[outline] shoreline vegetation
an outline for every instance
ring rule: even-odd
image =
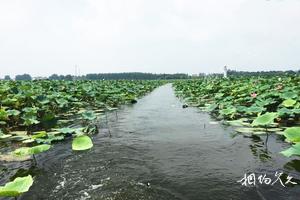
[[[64,140],[72,139],[72,150],[79,151],[87,150],[93,147],[92,135],[98,133],[99,120],[107,119],[107,112],[117,112],[119,106],[125,104],[133,104],[137,102],[140,97],[145,95],[164,83],[163,81],[91,81],[87,80],[69,81],[58,81],[43,80],[39,81],[0,81],[0,99],[1,103],[0,112],[0,145],[8,146],[8,148],[1,149],[0,161],[13,162],[19,162],[32,159],[34,167],[37,163],[35,155],[46,151],[50,149],[54,143]],[[0,188],[0,196],[8,196],[13,197],[18,196],[27,191],[32,184],[32,178],[31,177],[19,177],[11,182]]]
[[[246,135],[250,137],[255,136],[261,136],[278,135],[279,139],[292,145],[287,150],[282,149],[281,154],[287,157],[295,155],[300,156],[300,75],[286,75],[284,76],[272,76],[266,77],[262,76],[258,77],[253,76],[249,77],[244,76],[238,77],[230,77],[227,79],[213,78],[205,78],[196,80],[176,81],[173,85],[177,96],[181,98],[190,106],[197,107],[203,111],[208,112],[219,120],[222,120],[224,124],[237,127],[235,130],[238,134]]]
[[[124,72],[120,73],[91,73],[84,75],[77,75],[79,74],[73,75],[69,74],[67,75],[63,75],[53,74],[47,77],[33,77],[29,74],[17,75],[13,78],[8,75],[4,76],[3,80],[70,80],[68,81],[75,80],[165,80],[188,79],[194,79],[206,77],[223,77],[223,73],[214,73],[208,74],[202,73],[190,75],[185,73],[181,73],[169,74],[165,73],[157,74],[153,73],[133,72]],[[228,70],[227,74],[234,77],[237,76],[275,76],[296,75],[300,75],[300,68],[299,70],[275,71],[258,71],[256,72],[244,71]]]

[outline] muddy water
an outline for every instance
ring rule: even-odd
[[[245,187],[236,181],[243,178],[245,173],[265,174],[274,179],[275,171],[281,171],[299,178],[300,170],[300,163],[296,160],[284,158],[277,153],[286,145],[276,136],[269,137],[267,145],[264,137],[256,138],[249,138],[238,135],[234,137],[232,128],[213,123],[211,117],[195,108],[182,109],[182,104],[175,96],[170,83],[157,89],[140,100],[136,105],[122,107],[117,116],[113,113],[109,115],[109,124],[103,124],[99,134],[93,136],[94,148],[86,152],[72,152],[70,142],[57,144],[54,148],[38,157],[38,168],[31,168],[30,173],[35,175],[35,182],[30,191],[20,199],[71,199],[144,200],[194,200],[203,199],[208,200],[269,199],[292,200],[300,198],[300,186],[284,188],[279,182],[272,186],[258,185],[254,187]],[[26,168],[29,164],[25,162],[15,168]],[[19,174],[27,174],[26,170],[18,170]]]

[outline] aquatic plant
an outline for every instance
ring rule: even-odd
[[[11,182],[7,183],[3,186],[0,186],[0,196],[5,197],[15,197],[19,196],[23,193],[27,192],[32,185],[33,184],[33,180],[31,175],[29,175],[25,177],[19,177],[14,180]]]
[[[85,135],[80,135],[73,139],[72,145],[72,149],[75,151],[80,151],[89,149],[93,147],[93,145],[92,141],[90,137]]]
[[[283,135],[280,137],[285,137],[287,142],[294,143],[291,148],[281,153],[286,156],[299,155],[299,151],[300,133],[297,127],[300,123],[300,76],[296,75],[287,76],[281,77],[266,77],[238,76],[225,79],[214,77],[208,77],[192,80],[180,80],[173,83],[174,88],[177,96],[181,98],[188,104],[192,106],[196,106],[203,110],[208,112],[219,119],[224,121],[227,125],[237,126],[236,132],[240,134],[261,135],[267,134],[266,143],[270,134],[274,134]]]

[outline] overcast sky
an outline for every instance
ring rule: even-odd
[[[43,76],[55,73],[60,74],[74,74],[76,64],[81,74],[107,72],[128,72],[133,71],[163,73],[171,73],[182,72],[192,74],[202,72],[208,73],[221,72],[224,65],[237,70],[271,70],[300,69],[300,0],[134,0],[0,0],[0,78],[7,74],[12,76],[23,73],[29,73],[35,76]]]

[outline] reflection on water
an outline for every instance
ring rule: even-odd
[[[251,151],[254,156],[259,158],[261,162],[266,162],[272,158],[268,151],[268,140],[269,136],[267,134],[265,141],[262,140],[261,137],[254,135],[251,138],[252,142],[249,146],[251,150]]]
[[[288,170],[294,170],[295,172],[299,172],[300,174],[300,160],[293,160],[289,162],[284,165],[284,168]]]
[[[53,148],[38,157],[38,169],[32,171],[35,175],[35,182],[30,191],[20,199],[71,199],[144,200],[197,200],[201,199],[212,200],[248,200],[258,199],[293,200],[299,198],[300,192],[299,186],[284,188],[277,184],[273,186],[244,187],[236,181],[241,179],[245,173],[254,173],[272,175],[277,171],[283,171],[287,174],[293,173],[294,177],[299,176],[299,162],[292,161],[285,165],[289,160],[278,154],[286,144],[278,142],[271,134],[268,139],[266,149],[266,137],[244,137],[240,135],[232,136],[233,129],[221,125],[217,123],[211,123],[212,119],[206,114],[195,108],[182,109],[182,103],[176,98],[170,85],[164,85],[140,100],[137,104],[124,107],[119,111],[117,117],[114,112],[108,117],[109,123],[101,129],[99,134],[93,137],[94,148],[85,152],[72,152],[69,142],[59,143]],[[27,166],[18,166],[14,168],[31,168]],[[20,174],[28,173],[20,170]]]

